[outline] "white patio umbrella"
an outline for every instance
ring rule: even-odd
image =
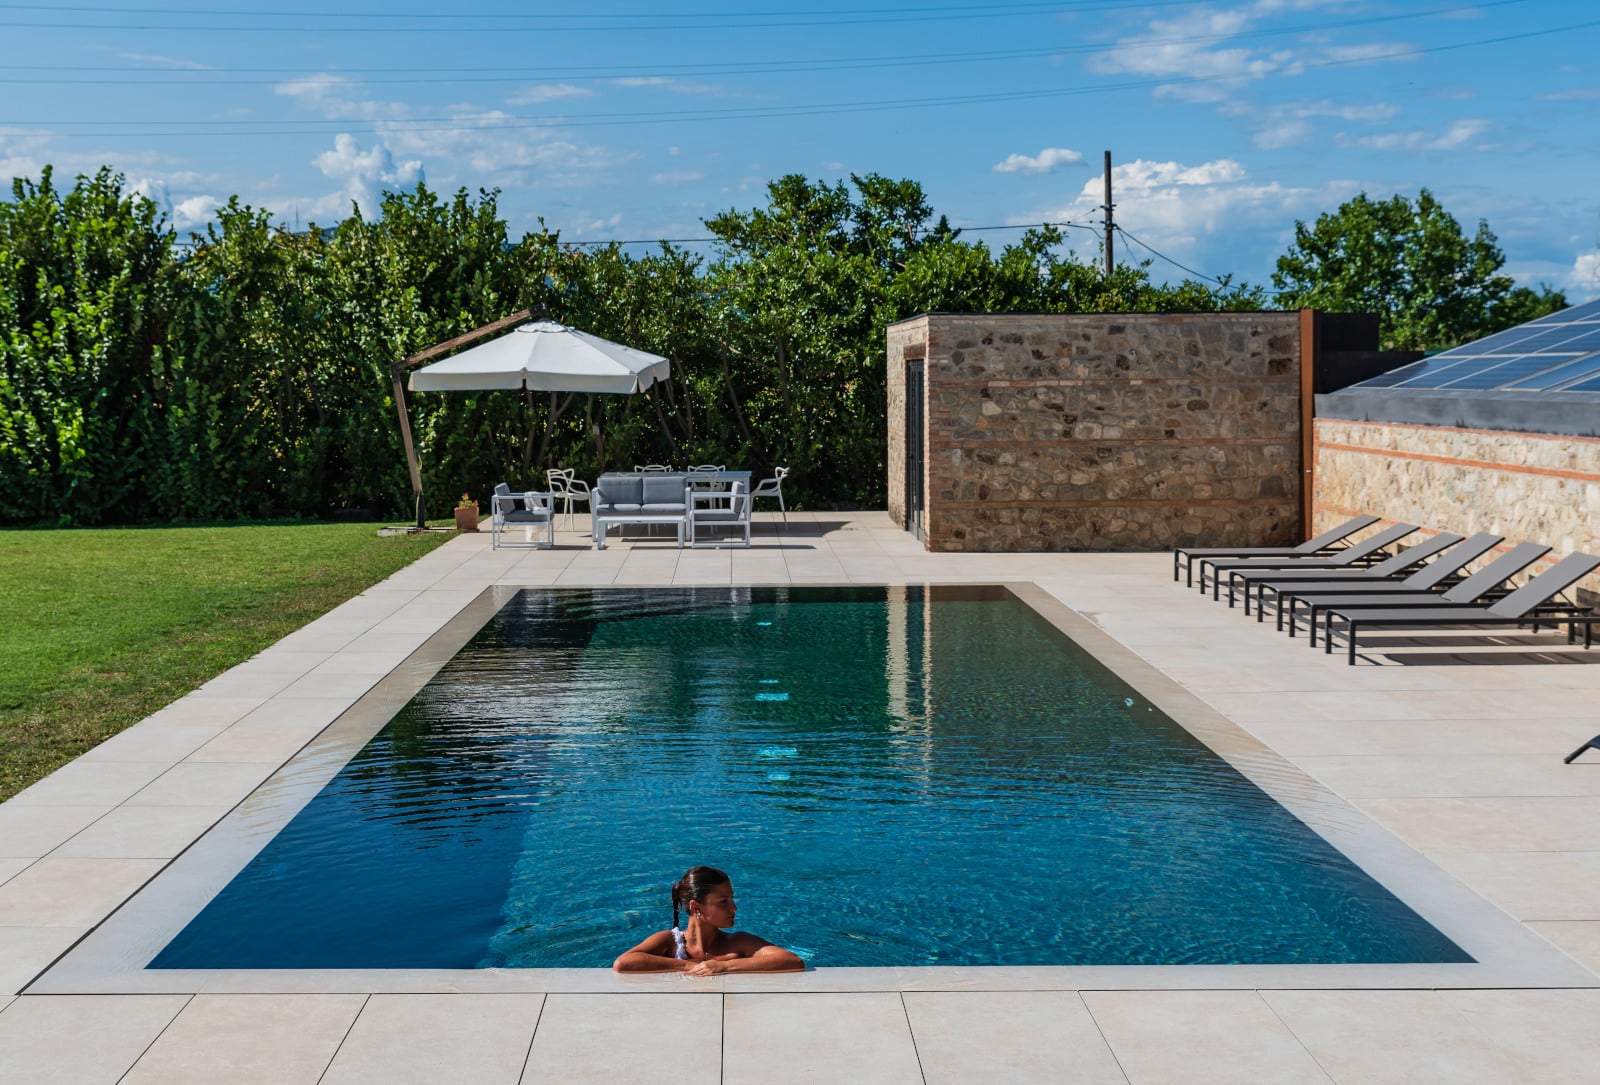
[[[412,391],[526,390],[556,392],[633,394],[669,377],[669,359],[626,346],[547,320],[525,323],[531,313],[524,311],[423,351],[391,366],[395,398],[416,501],[417,528],[426,527],[420,467],[412,439],[401,377],[405,371],[465,343],[517,324],[513,330],[410,373],[408,385]]]
[[[642,391],[669,376],[669,359],[619,344],[551,321],[537,321],[411,373],[408,386],[414,391],[457,391],[495,389],[628,394]]]

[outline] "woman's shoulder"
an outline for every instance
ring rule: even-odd
[[[659,931],[646,937],[636,948],[645,952],[660,953],[667,956],[674,956],[675,940],[673,929]]]
[[[738,953],[744,956],[748,956],[760,949],[772,944],[759,936],[747,931],[734,931],[725,933],[726,944],[729,951]]]

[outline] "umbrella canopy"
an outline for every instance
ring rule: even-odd
[[[541,321],[529,324],[411,373],[408,386],[415,391],[457,391],[495,389],[528,389],[538,391],[630,394],[640,391],[669,376],[670,362],[664,357],[624,346],[551,321]]]

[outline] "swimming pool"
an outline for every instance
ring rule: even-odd
[[[731,870],[741,903],[740,923],[829,966],[1467,962],[1469,956],[1244,777],[1006,591],[992,588],[529,590],[515,595],[151,962],[152,969],[597,967],[670,919],[665,887],[687,866],[706,861]]]

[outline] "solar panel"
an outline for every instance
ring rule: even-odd
[[[1527,391],[1547,390],[1561,384],[1593,374],[1600,374],[1600,353],[1583,356],[1577,360],[1511,385],[1512,390]]]
[[[1574,392],[1600,392],[1600,376],[1597,376],[1566,387],[1561,391]]]
[[[1356,385],[1361,388],[1546,391],[1592,391],[1586,359],[1600,356],[1600,297],[1432,356]]]

